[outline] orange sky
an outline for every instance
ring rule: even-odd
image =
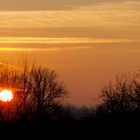
[[[93,104],[92,98],[96,97],[97,98],[99,90],[104,83],[112,78],[115,73],[122,72],[136,71],[139,69],[140,49],[139,50],[140,42],[140,0],[60,0],[5,0],[1,0],[0,9],[0,58],[1,62],[9,59],[14,61],[26,55],[31,59],[37,59],[41,64],[56,70],[61,79],[65,82],[70,91],[70,101],[75,104]]]

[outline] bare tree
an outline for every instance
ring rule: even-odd
[[[102,91],[101,97],[103,102],[101,106],[99,107],[100,109],[98,110],[108,113],[120,113],[131,112],[140,110],[140,83],[135,76],[132,78],[129,77],[125,75],[118,75],[114,83],[110,83],[109,85],[104,87]]]
[[[13,100],[8,107],[2,107],[4,106],[1,102],[0,105],[0,119],[3,120],[8,120],[29,119],[36,119],[42,117],[43,115],[50,114],[55,110],[57,106],[59,106],[62,102],[64,98],[68,93],[64,86],[63,82],[58,82],[57,79],[55,72],[45,68],[41,67],[36,67],[34,64],[32,67],[27,64],[27,62],[25,62],[23,67],[17,68],[13,68],[3,65],[3,67],[0,67],[0,88],[5,88],[12,89],[14,93],[14,98]]]

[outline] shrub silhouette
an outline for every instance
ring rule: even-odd
[[[135,77],[131,78],[125,75],[118,75],[114,83],[110,83],[109,85],[104,87],[102,91],[101,97],[103,102],[102,103],[98,108],[98,112],[111,113],[127,113],[136,112],[140,111],[140,83],[138,79],[134,76]]]
[[[96,114],[94,113],[96,113],[94,108],[90,107],[81,106],[79,107],[69,104],[65,105],[62,105],[56,112],[55,111],[53,117],[56,117],[51,119],[56,120],[91,120],[95,119]]]
[[[34,64],[31,68],[27,63],[24,63],[24,66],[19,68],[11,67],[7,65],[4,65],[0,67],[0,86],[1,88],[12,89],[14,93],[14,99],[9,103],[0,103],[0,120],[2,121],[6,121],[10,120],[14,121],[19,120],[30,120],[43,119],[43,117],[47,118],[47,116],[49,120],[49,117],[53,112],[55,110],[59,107],[64,98],[68,93],[65,88],[63,84],[57,81],[57,77],[54,71],[41,67],[36,67]]]

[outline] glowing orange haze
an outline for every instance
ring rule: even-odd
[[[106,84],[118,73],[126,73],[130,72],[132,73],[137,72],[140,68],[139,59],[140,61],[140,51],[139,44],[129,43],[124,44],[119,43],[118,45],[110,43],[112,44],[104,44],[101,46],[94,47],[94,45],[91,45],[91,48],[86,47],[82,48],[74,48],[71,46],[74,49],[61,49],[48,51],[50,50],[42,51],[24,51],[26,52],[18,51],[13,52],[5,51],[0,52],[0,59],[2,60],[9,61],[9,59],[13,60],[13,61],[17,62],[17,59],[22,60],[25,53],[29,57],[32,62],[36,59],[38,64],[56,71],[59,77],[58,78],[64,82],[66,86],[70,93],[69,96],[68,101],[74,104],[79,105],[90,105],[94,104],[93,99],[97,100],[101,87]],[[29,46],[26,43],[25,46]],[[34,47],[34,43],[32,46]],[[38,45],[41,46],[43,45]]]

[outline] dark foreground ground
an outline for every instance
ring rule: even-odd
[[[11,139],[11,137],[15,137],[15,135],[17,139],[28,139],[30,135],[30,139],[37,139],[42,140],[49,139],[47,140],[58,139],[66,139],[64,140],[70,139],[74,140],[74,139],[78,140],[82,139],[87,140],[106,139],[110,139],[112,140],[117,139],[119,140],[123,138],[124,140],[128,137],[135,140],[140,138],[140,114],[138,113],[117,114],[119,113],[115,114],[103,114],[95,117],[82,120],[63,119],[61,120],[43,120],[29,121],[25,120],[13,122],[0,122],[0,138],[2,137],[6,138],[7,137]]]
[[[13,122],[1,123],[0,126],[0,134],[5,137],[3,138],[5,139],[7,137],[11,139],[11,136],[14,137],[16,136],[17,139],[28,139],[30,136],[30,139],[42,139],[40,140],[49,139],[66,139],[64,140],[71,139],[78,139],[76,140],[83,139],[87,140],[106,139],[110,139],[115,140],[113,139],[118,139],[118,140],[123,138],[125,139],[128,137],[132,139],[135,139],[135,137],[140,138],[140,120],[130,120],[122,118],[120,119],[114,119],[104,118],[106,119],[93,120],[74,121],[68,120],[70,121],[47,121],[43,122],[39,121],[18,122]]]
[[[0,122],[0,130],[12,129],[13,130],[27,130],[31,131],[38,130],[38,131],[43,130],[51,132],[60,131],[62,132],[60,134],[64,132],[76,132],[79,130],[80,130],[82,134],[83,131],[102,131],[100,132],[107,131],[113,131],[122,132],[126,130],[127,131],[140,130],[140,114],[128,114],[121,115],[119,114],[110,114],[112,115],[108,115],[100,116],[100,117],[88,120],[45,120],[27,121],[9,122]]]

